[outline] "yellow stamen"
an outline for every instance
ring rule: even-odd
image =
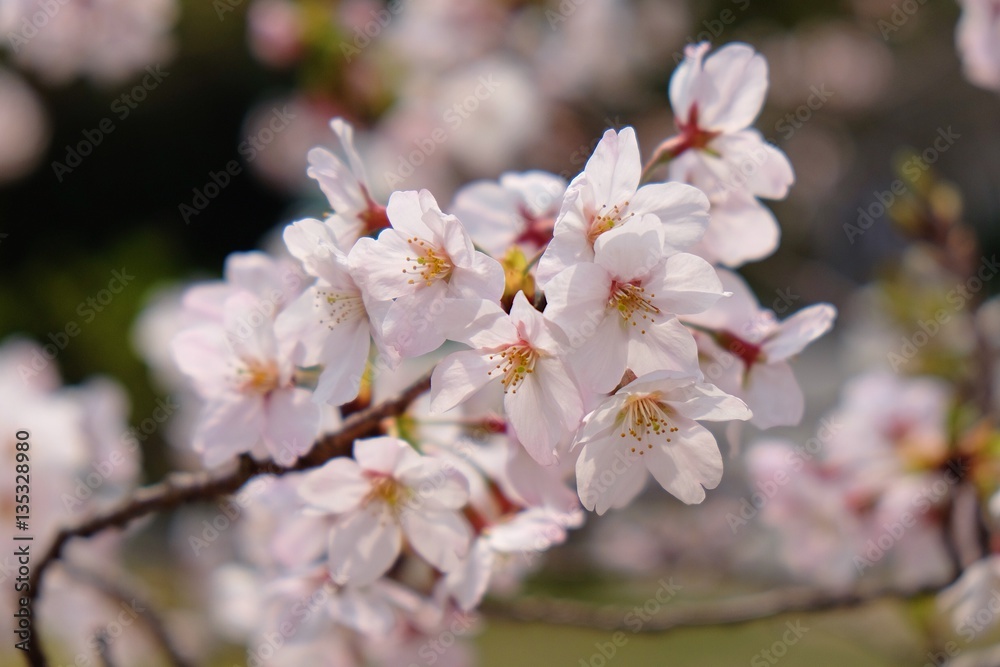
[[[266,394],[279,387],[279,373],[276,362],[271,361],[263,362],[252,360],[245,363],[244,367],[237,371],[241,390],[247,392]]]
[[[409,489],[398,482],[392,477],[383,475],[379,475],[372,479],[371,489],[365,498],[364,503],[366,504],[373,501],[378,501],[383,502],[392,509],[395,510],[409,500],[411,493]]]
[[[503,350],[490,356],[490,361],[499,356],[499,361],[494,368],[487,372],[491,377],[496,371],[503,374],[502,382],[504,386],[504,392],[516,393],[519,386],[529,374],[533,373],[535,364],[540,355],[536,350],[526,343],[521,342],[509,346]]]
[[[413,237],[406,240],[416,255],[405,260],[413,263],[409,269],[403,269],[403,274],[413,274],[417,277],[409,279],[409,284],[415,284],[419,281],[430,287],[437,280],[448,280],[454,267],[448,255],[440,249],[434,248],[425,241],[417,237]]]
[[[671,434],[678,431],[678,427],[672,425],[670,418],[673,412],[662,400],[662,396],[658,391],[647,394],[634,394],[629,396],[617,416],[616,422],[619,426],[621,438],[626,439],[625,444],[631,453],[636,453],[636,446],[646,445],[645,449],[650,450],[658,439],[665,444],[672,441]],[[639,454],[644,455],[641,448]]]
[[[363,301],[360,295],[338,293],[329,291],[317,290],[317,307],[326,313],[327,319],[320,319],[320,323],[326,323],[330,329],[344,322],[351,321],[366,314]]]
[[[591,220],[587,235],[587,239],[592,247],[600,235],[618,226],[626,221],[634,215],[631,211],[623,217],[623,212],[629,205],[630,201],[625,201],[624,203],[615,205],[609,209],[605,203],[598,211],[591,216]]]
[[[608,305],[617,309],[623,321],[623,324],[637,326],[640,321],[644,321],[643,325],[656,323],[655,317],[661,314],[660,309],[652,304],[650,299],[655,298],[655,294],[647,295],[645,289],[640,285],[628,283],[617,283],[612,285],[612,290]],[[647,330],[643,328],[640,333],[645,334]]]

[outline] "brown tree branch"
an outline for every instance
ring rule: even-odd
[[[737,596],[720,600],[664,606],[655,615],[645,614],[641,604],[634,607],[614,606],[596,606],[592,603],[574,600],[543,598],[528,598],[508,601],[486,600],[479,609],[484,615],[520,622],[541,622],[547,624],[637,634],[664,633],[678,628],[735,625],[767,619],[794,612],[816,612],[853,608],[884,599],[906,600],[940,591],[946,584],[904,591],[891,588],[836,594],[803,587],[787,588]]]
[[[26,661],[33,667],[48,667],[48,662],[41,645],[37,617],[34,612],[35,603],[40,593],[44,575],[49,566],[60,558],[67,541],[77,537],[89,537],[110,528],[123,528],[136,519],[152,513],[171,510],[179,506],[235,492],[255,476],[268,474],[278,476],[317,467],[334,458],[351,454],[353,442],[357,439],[377,434],[381,421],[402,414],[415,399],[430,388],[430,374],[420,378],[396,397],[347,417],[340,430],[319,439],[308,453],[290,465],[282,465],[273,460],[257,461],[248,456],[242,457],[235,469],[216,472],[174,473],[158,484],[138,489],[118,508],[98,514],[74,526],[61,529],[46,553],[31,574],[28,609],[36,624],[27,643]]]
[[[315,468],[336,457],[350,455],[354,440],[377,434],[381,420],[402,414],[410,404],[430,387],[429,375],[418,380],[395,398],[349,416],[339,431],[321,438],[306,455],[291,465],[283,466],[271,460],[259,461],[244,456],[235,469],[218,472],[175,473],[160,483],[139,489],[118,508],[98,514],[74,526],[62,529],[31,576],[30,603],[34,606],[46,570],[59,559],[67,542],[75,537],[88,537],[110,528],[124,528],[134,520],[155,512],[168,511],[182,505],[236,492],[253,477],[266,474],[279,475]],[[480,609],[487,615],[523,622],[535,622],[616,631],[660,633],[677,628],[747,623],[797,611],[810,612],[853,607],[886,598],[904,599],[938,591],[939,586],[908,592],[881,590],[865,594],[834,595],[809,589],[794,588],[748,595],[720,601],[679,605],[644,621],[638,630],[626,620],[633,609],[600,607],[580,601],[531,598],[508,602],[486,601]],[[28,643],[27,661],[34,667],[47,667],[48,662],[42,649],[37,624]]]

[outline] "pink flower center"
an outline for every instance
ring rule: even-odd
[[[387,215],[386,208],[375,202],[371,197],[366,187],[362,186],[361,189],[367,203],[367,208],[357,216],[364,224],[366,234],[374,234],[383,229],[390,227],[390,222]]]
[[[689,149],[706,150],[710,142],[720,134],[720,132],[708,131],[698,126],[698,107],[695,103],[690,110],[687,123],[677,122],[679,135],[673,139],[669,147],[670,157],[676,157]]]
[[[763,360],[764,356],[760,346],[745,340],[729,332],[723,331],[715,335],[716,342],[724,349],[731,354],[737,357],[743,362],[746,369],[749,370],[753,364]]]
[[[551,216],[536,217],[523,205],[519,207],[519,212],[525,224],[524,228],[515,240],[515,243],[525,243],[533,245],[540,248],[545,246],[552,240],[555,218]]]

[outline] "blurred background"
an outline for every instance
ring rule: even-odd
[[[443,205],[463,182],[533,167],[575,176],[606,127],[635,126],[645,158],[674,129],[666,89],[686,43],[747,41],[767,57],[772,85],[757,128],[790,156],[797,180],[787,201],[770,202],[784,233],[777,254],[741,269],[766,307],[832,302],[842,311],[835,331],[807,352],[796,366],[809,406],[802,427],[771,433],[803,442],[815,433],[821,417],[837,404],[845,380],[887,357],[875,342],[895,316],[914,322],[928,269],[908,251],[907,223],[921,206],[970,225],[987,258],[1000,244],[1000,104],[995,93],[968,83],[956,50],[957,3],[909,0],[728,1],[640,0],[401,0],[392,2],[313,0],[160,0],[144,3],[54,0],[49,4],[0,0],[0,24],[8,42],[0,53],[0,335],[16,334],[59,346],[57,362],[67,385],[106,374],[128,389],[132,425],[153,413],[166,391],[154,359],[167,354],[148,322],[150,305],[167,301],[189,280],[218,277],[229,252],[272,247],[283,225],[305,216],[322,217],[330,206],[306,172],[308,148],[337,145],[327,122],[336,115],[352,121],[377,199],[396,189],[430,188]],[[653,514],[642,502],[606,521],[591,521],[528,583],[528,591],[602,603],[640,604],[656,591],[662,576],[683,582],[682,598],[764,590],[796,578],[767,555],[768,536],[737,538],[726,518],[752,489],[734,458],[722,486],[702,507],[686,508],[659,493]],[[631,637],[606,664],[648,665],[747,664],[782,636],[788,622],[801,621],[809,630],[781,659],[786,665],[921,665],[932,648],[931,599],[914,602],[883,601],[854,609],[790,616],[732,628],[677,630],[666,636]],[[492,620],[472,640],[483,664],[595,665],[609,633]],[[126,557],[158,597],[170,599],[169,519],[159,518]],[[170,429],[158,429],[142,442],[143,478],[150,482],[189,462],[171,441]],[[956,358],[953,344],[936,338],[921,370],[948,377]],[[874,215],[872,205],[903,181],[906,204]],[[407,156],[438,128],[444,130],[414,166]],[[236,648],[213,647],[220,666],[242,656]],[[33,33],[20,19],[40,11],[50,17]],[[126,278],[122,289],[105,299],[114,270]],[[921,153],[927,170],[906,165]],[[997,293],[998,284],[987,282],[981,297]]]

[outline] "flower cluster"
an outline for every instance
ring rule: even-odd
[[[476,606],[486,591],[516,582],[535,558],[584,521],[580,505],[599,514],[626,506],[644,489],[649,477],[684,503],[699,503],[722,479],[723,461],[715,435],[700,423],[752,421],[762,428],[799,422],[803,400],[788,361],[833,324],[834,308],[814,305],[781,322],[759,307],[742,279],[723,268],[771,254],[778,244],[777,224],[756,198],[783,198],[794,178],[786,157],[751,128],[767,89],[767,63],[747,45],[734,44],[709,57],[704,44],[690,47],[669,88],[679,134],[663,143],[644,167],[634,129],[607,130],[579,175],[569,182],[546,172],[505,173],[497,182],[475,182],[459,191],[446,210],[429,191],[395,191],[385,202],[375,200],[349,124],[337,118],[331,124],[342,154],[318,148],[309,153],[310,171],[334,209],[327,218],[298,220],[283,231],[288,258],[249,253],[230,256],[224,281],[193,287],[183,299],[184,325],[172,342],[173,357],[204,404],[191,440],[207,466],[219,466],[243,454],[291,465],[349,413],[393,393],[422,371],[432,371],[429,394],[376,435],[354,441],[353,454],[270,486],[252,540],[274,531],[279,510],[296,516],[272,549],[254,550],[249,587],[273,583],[249,632],[268,632],[303,599],[324,599],[297,636],[342,652],[350,648],[331,627],[346,627],[363,637],[394,636],[404,656],[413,636],[431,633]],[[288,643],[288,661],[312,643]],[[664,163],[669,181],[653,179]]]
[[[953,456],[947,424],[950,397],[947,384],[932,378],[902,379],[878,370],[855,379],[846,386],[840,407],[822,420],[816,436],[799,445],[782,440],[760,441],[750,448],[747,459],[753,486],[768,493],[759,510],[764,523],[780,531],[780,559],[797,577],[827,588],[850,591],[862,580],[877,579],[905,590],[948,580],[951,570],[943,529],[947,504],[956,484],[968,475],[968,462]],[[735,512],[728,517],[732,527],[741,527],[747,520]]]
[[[4,501],[0,506],[4,540],[37,558],[51,547],[60,528],[118,504],[135,489],[140,473],[140,430],[126,426],[129,407],[124,388],[107,377],[93,378],[75,387],[63,386],[55,360],[58,350],[54,344],[40,345],[10,336],[0,343],[0,424],[0,450],[6,462],[0,488]],[[38,613],[50,621],[54,638],[68,646],[88,644],[94,633],[93,617],[117,614],[117,604],[95,587],[94,580],[130,580],[121,564],[125,541],[122,533],[108,533],[95,537],[90,544],[67,544],[65,553],[73,568],[57,568],[44,582]],[[0,653],[10,665],[14,661],[12,645],[25,639],[18,614],[23,614],[23,598],[28,592],[23,559],[17,548],[9,548],[0,558],[0,577],[10,593],[0,596],[0,610],[4,617],[2,628],[17,639]],[[155,649],[155,644],[139,632],[121,641],[119,656],[136,662]],[[169,416],[168,408],[159,408],[151,423]]]
[[[177,0],[153,0],[146,2],[131,0],[97,0],[83,3],[60,0],[44,3],[30,2],[26,0],[11,0],[0,7],[0,26],[13,59],[22,67],[35,71],[51,83],[64,83],[81,75],[101,83],[118,83],[156,62],[163,63],[172,56],[174,49],[170,32],[179,12]]]

